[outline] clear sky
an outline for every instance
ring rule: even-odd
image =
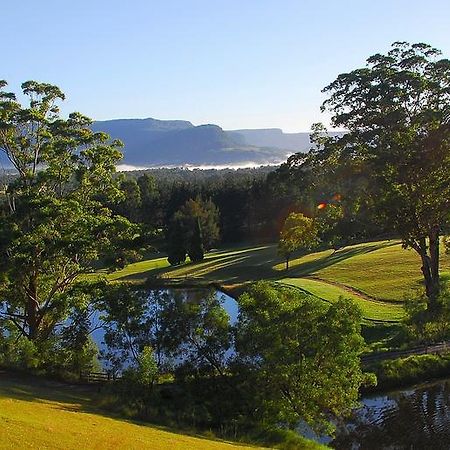
[[[314,121],[327,121],[319,109],[324,98],[320,91],[340,73],[362,66],[369,55],[388,50],[391,43],[397,40],[428,43],[442,50],[445,57],[450,57],[450,0],[290,0],[146,0],[72,0],[1,0],[0,42],[1,54],[0,76],[9,82],[11,90],[17,90],[21,82],[31,79],[53,83],[61,87],[67,96],[62,112],[77,110],[95,119],[134,118],[186,119],[196,124],[215,123],[226,129],[276,127],[289,131],[306,131]]]

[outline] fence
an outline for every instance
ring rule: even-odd
[[[113,373],[105,372],[81,372],[80,375],[80,381],[82,381],[88,383],[103,383],[115,381],[121,378],[121,377]]]

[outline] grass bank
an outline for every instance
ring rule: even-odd
[[[251,448],[237,444],[209,440],[198,437],[179,434],[166,430],[109,416],[96,408],[92,398],[92,389],[26,377],[17,378],[5,373],[0,373],[0,448],[13,450],[29,448],[48,449],[125,449],[129,450],[147,449],[158,450],[175,449],[224,450]]]

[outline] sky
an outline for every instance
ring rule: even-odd
[[[363,66],[370,55],[387,52],[393,41],[426,42],[441,50],[445,57],[450,57],[450,2],[446,0],[315,0],[279,1],[271,0],[166,0],[162,1],[144,0],[77,0],[72,2],[57,0],[1,0],[0,43],[1,53],[0,78],[8,81],[10,90],[18,92],[23,81],[31,79],[58,85],[68,97],[61,108],[63,115],[76,110],[96,120],[122,118],[189,119],[194,125],[213,123],[227,129],[252,128],[282,128],[285,132],[307,131],[314,122],[328,122],[328,117],[319,111],[325,97],[320,90],[340,74]]]

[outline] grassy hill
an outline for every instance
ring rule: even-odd
[[[29,448],[44,449],[109,449],[113,450],[120,449],[132,450],[144,449],[161,450],[172,449],[227,450],[251,448],[235,444],[179,434],[155,427],[107,416],[101,411],[96,409],[91,400],[92,390],[85,387],[70,386],[40,379],[24,378],[17,379],[0,372],[0,449],[25,449]]]
[[[156,255],[144,261],[129,265],[124,269],[107,276],[109,280],[120,280],[141,283],[149,277],[165,280],[196,280],[208,282],[215,282],[229,289],[237,289],[248,282],[263,279],[281,282],[303,289],[327,301],[336,301],[341,295],[352,298],[359,304],[366,319],[395,321],[400,319],[403,313],[401,302],[405,296],[414,294],[421,285],[420,258],[411,250],[404,250],[397,240],[365,243],[346,247],[337,251],[327,250],[293,258],[288,271],[284,271],[284,262],[277,254],[276,245],[231,248],[208,253],[204,261],[195,264],[189,263],[176,267],[169,267],[165,256]],[[441,267],[444,277],[450,278],[450,255],[442,254]]]

